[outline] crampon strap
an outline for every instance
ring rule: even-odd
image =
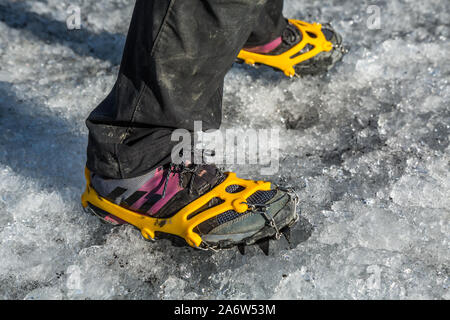
[[[151,240],[155,239],[155,232],[161,232],[171,234],[184,238],[189,246],[200,248],[202,242],[202,238],[192,230],[201,223],[229,210],[233,210],[239,213],[244,213],[251,208],[247,205],[247,198],[257,191],[267,191],[271,189],[271,182],[255,181],[241,179],[236,177],[235,173],[226,173],[227,177],[224,181],[202,196],[190,203],[170,218],[155,218],[134,212],[109,201],[99,195],[93,188],[91,184],[89,171],[86,167],[85,174],[87,185],[86,189],[81,198],[82,204],[85,208],[90,204],[107,212],[139,228],[144,238]],[[215,206],[198,213],[196,212],[214,198],[220,198],[223,202]],[[239,192],[231,193],[227,192],[226,188],[232,185],[238,185],[245,188]]]
[[[301,41],[290,49],[283,53],[278,55],[272,55],[255,53],[244,50],[239,51],[238,59],[242,60],[247,64],[251,65],[258,64],[263,64],[282,70],[286,76],[291,77],[295,76],[296,74],[294,66],[315,56],[321,52],[333,50],[333,44],[327,40],[322,32],[322,25],[317,23],[311,24],[302,21],[290,19],[289,22],[298,28],[301,32],[303,37]],[[314,48],[304,53],[300,52],[309,44]]]

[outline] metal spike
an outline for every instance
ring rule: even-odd
[[[266,256],[270,255],[269,254],[269,239],[265,239],[267,240],[263,240],[259,242],[258,241],[258,245],[262,251],[263,251]]]
[[[245,246],[244,244],[240,244],[239,246],[238,244],[238,249],[241,255],[245,255]]]
[[[284,236],[289,244],[291,244],[291,240],[290,242],[291,236],[291,228],[289,227],[287,227],[282,230],[281,231]]]

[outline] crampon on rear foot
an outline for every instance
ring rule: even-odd
[[[281,71],[288,77],[296,77],[304,75],[314,75],[324,73],[331,69],[338,62],[348,50],[343,46],[342,37],[328,24],[323,25],[316,23],[311,24],[298,20],[290,19],[287,27],[282,37],[283,41],[281,45],[273,51],[268,53],[262,53],[254,52],[249,48],[245,48],[241,50],[237,58],[237,62],[245,63],[253,66],[260,65],[265,65]]]

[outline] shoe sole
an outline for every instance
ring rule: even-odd
[[[271,225],[265,225],[263,228],[256,232],[252,232],[228,235],[201,235],[203,241],[201,249],[210,249],[215,250],[230,249],[239,246],[244,245],[246,246],[268,240],[276,240],[277,232]],[[110,225],[112,227],[118,227],[125,224],[130,224],[126,222],[120,224],[111,222],[118,218],[101,209],[96,207],[89,203],[83,210],[99,219],[103,223]],[[185,240],[185,239],[176,235],[156,231],[154,240],[143,239],[150,241],[165,239],[170,241],[173,246],[178,247],[190,247]],[[298,213],[292,210],[292,214],[286,216],[286,217],[282,222],[278,221],[278,226],[279,230],[291,227],[298,221],[299,217]],[[284,207],[273,216],[277,216],[280,211],[288,209]],[[113,217],[112,219],[108,219],[107,217]]]

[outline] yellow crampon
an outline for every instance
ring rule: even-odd
[[[161,232],[176,235],[185,239],[188,244],[193,247],[200,247],[202,240],[200,236],[192,230],[201,223],[229,210],[233,210],[239,213],[245,213],[249,208],[246,202],[247,198],[257,191],[267,191],[271,189],[271,182],[245,180],[237,178],[235,173],[226,173],[227,177],[224,181],[202,196],[190,203],[170,218],[155,218],[134,212],[111,202],[106,199],[101,197],[93,188],[91,184],[89,171],[86,167],[85,174],[87,185],[86,189],[82,196],[81,201],[84,208],[90,204],[111,214],[139,228],[144,238],[151,240],[155,239],[155,232]],[[191,215],[207,204],[212,198],[221,198],[224,202],[197,214]],[[236,193],[227,193],[226,188],[232,185],[239,185],[245,188],[241,191]]]
[[[247,64],[253,65],[258,63],[263,64],[282,70],[287,77],[292,77],[296,74],[294,66],[315,56],[321,52],[333,50],[333,44],[327,40],[322,32],[322,25],[317,23],[311,24],[302,21],[289,19],[289,22],[298,28],[301,32],[303,36],[301,42],[282,54],[276,55],[259,54],[243,50],[240,51],[238,58],[242,60]],[[308,44],[314,47],[313,49],[307,52],[299,54]]]

